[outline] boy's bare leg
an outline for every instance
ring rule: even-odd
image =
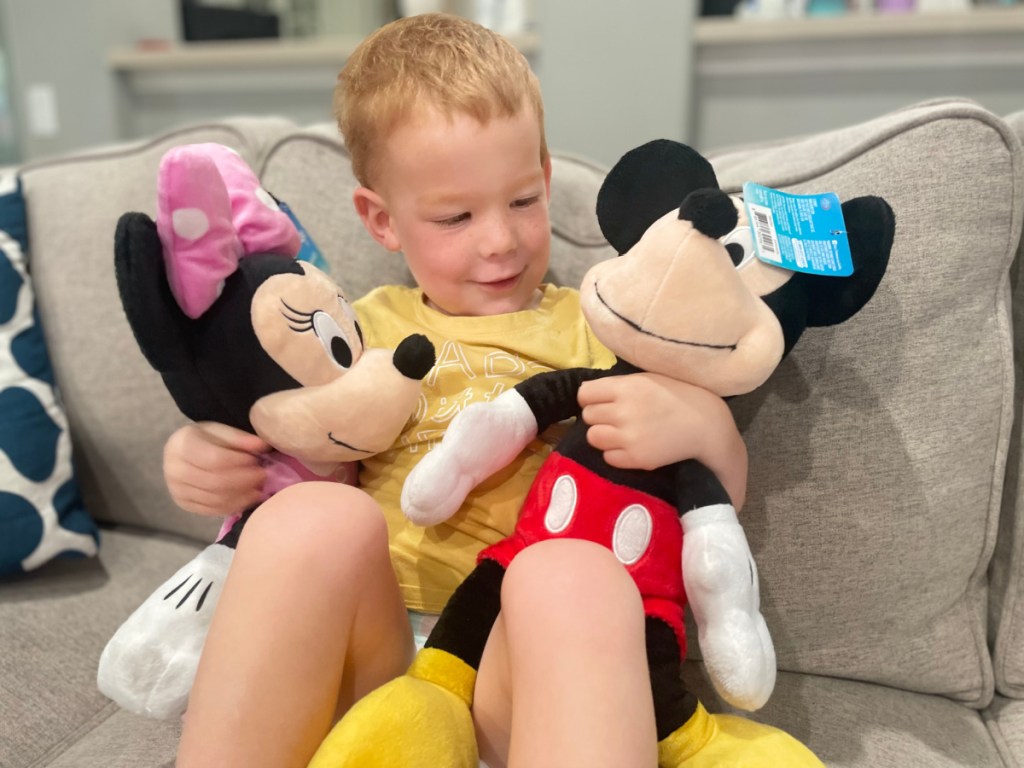
[[[179,767],[305,766],[337,716],[363,694],[404,671],[412,656],[411,630],[389,558],[386,525],[377,504],[356,488],[332,483],[305,483],[280,491],[254,513],[243,532],[206,641],[186,716],[178,758]]]
[[[635,584],[610,551],[592,543],[570,540],[543,542],[522,552],[511,564],[502,586],[502,612],[486,646],[475,690],[474,712],[482,758],[493,768],[504,765],[537,767],[574,765],[628,767],[657,765],[657,739],[647,661],[642,603]]]

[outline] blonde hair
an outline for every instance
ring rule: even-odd
[[[525,104],[534,109],[540,130],[542,164],[548,160],[540,86],[524,56],[505,38],[473,22],[449,14],[426,14],[397,20],[376,30],[357,47],[339,74],[333,102],[334,114],[351,157],[354,174],[361,184],[368,187],[377,170],[381,146],[394,128],[415,110],[427,105],[450,117],[456,114],[470,115],[484,125],[493,117],[515,117]]]

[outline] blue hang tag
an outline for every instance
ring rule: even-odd
[[[290,219],[296,228],[300,237],[300,249],[296,258],[310,263],[325,273],[329,271],[329,266],[325,258],[307,231],[287,204],[282,201],[277,201],[280,208]]]
[[[852,274],[853,266],[848,237],[839,199],[834,193],[800,195],[783,192],[751,182],[743,184],[743,197],[750,225],[755,235],[754,240],[757,257],[763,261],[793,271],[829,276],[846,276]]]

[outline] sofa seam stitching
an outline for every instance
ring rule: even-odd
[[[1024,559],[1021,555],[1021,535],[1013,536],[1014,528],[1010,528],[1011,542],[1004,599],[999,616],[991,656],[994,677],[1000,677],[1009,689],[1013,684],[1007,676],[1009,649],[1016,625],[1013,617],[1018,608],[1018,595],[1010,588],[1015,581],[1024,580]],[[1002,137],[1011,161],[1012,189],[1016,194],[1012,206],[1018,214],[1013,221],[1013,227],[1009,235],[1008,249],[1009,255],[1004,276],[1010,301],[1000,320],[1007,323],[1012,341],[1014,331],[1012,317],[1013,286],[1010,282],[1010,270],[1020,250],[1024,215],[1020,180],[1022,176],[1021,144],[1008,125],[1004,131],[994,123],[992,127]],[[996,536],[993,540],[989,560],[981,574],[988,574],[998,539],[998,530],[1003,511],[1003,488],[1006,482],[1010,461],[1006,461],[999,484],[999,495],[996,511]],[[1016,388],[1014,384],[1015,364],[1013,357],[1013,345],[1010,341],[1010,408],[1015,409]],[[1011,501],[1013,510],[1018,510],[1021,499],[1019,483],[1017,492]],[[1013,424],[1007,437],[1007,460],[1013,447],[1010,442]],[[1024,450],[1018,458],[1018,468],[1024,465]],[[993,487],[993,499],[997,496]],[[989,593],[988,602],[993,599]],[[1016,146],[1017,153],[1012,152]]]
[[[19,175],[61,165],[76,164],[127,157],[150,149],[182,135],[204,130],[222,130],[233,135],[251,151],[252,145],[241,130],[232,125],[221,123],[200,123],[173,130],[143,142],[130,144],[91,154],[71,154],[31,161],[17,169]]]
[[[58,741],[53,744],[26,768],[44,768],[66,753],[73,746],[79,743],[84,737],[93,732],[111,718],[120,708],[115,702],[108,701],[105,706],[96,712],[77,728]]]
[[[975,105],[971,108],[952,110],[941,114],[927,115],[906,124],[893,125],[879,135],[870,137],[841,154],[829,162],[792,176],[769,180],[765,182],[768,186],[785,187],[806,182],[835,171],[850,163],[867,151],[880,147],[901,135],[945,120],[977,122],[997,132],[1003,140],[1003,145],[1007,145],[1005,131],[999,129],[997,123],[1001,120],[995,115]],[[770,148],[778,148],[796,144],[811,137],[806,136],[797,138],[791,142],[777,144]],[[722,187],[728,194],[742,191],[738,186]],[[715,160],[720,160],[728,155],[720,155]],[[969,106],[960,103],[960,107]]]

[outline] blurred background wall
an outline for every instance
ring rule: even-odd
[[[661,135],[687,141],[703,149],[840,127],[927,98],[947,95],[968,96],[1001,114],[1024,107],[1024,6],[1014,0],[483,0],[0,0],[0,164],[11,164],[101,144],[146,136],[181,124],[239,114],[280,114],[303,124],[330,120],[330,99],[337,72],[359,39],[399,14],[437,7],[477,18],[507,35],[530,59],[544,90],[550,146],[610,164],[627,148]]]

